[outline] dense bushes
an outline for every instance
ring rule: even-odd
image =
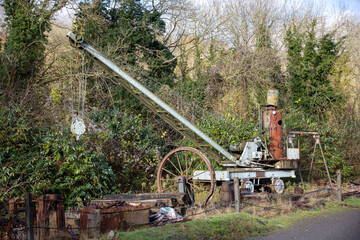
[[[96,144],[105,155],[106,159],[118,174],[118,180],[121,184],[121,192],[149,191],[155,182],[156,174],[156,169],[160,160],[169,150],[165,143],[161,133],[156,130],[154,124],[146,122],[140,114],[137,115],[133,114],[119,112],[118,110],[106,110],[102,111],[94,111],[90,116],[93,121],[109,131],[102,133],[102,137],[98,136]]]
[[[347,142],[348,136],[348,127],[344,124],[333,122],[321,122],[314,116],[304,114],[301,110],[294,108],[289,108],[284,115],[284,118],[287,132],[291,130],[316,131],[321,135],[320,139],[328,166],[330,175],[334,178],[338,169],[342,169],[342,175],[346,181],[346,179],[356,178],[356,172],[358,169],[354,168],[354,162],[351,161],[351,154],[348,150]],[[310,164],[313,154],[315,141],[312,136],[307,136],[305,135],[300,137],[300,146],[301,152],[300,154],[301,160],[300,164],[303,169],[309,169]],[[317,162],[316,166],[316,170],[311,173],[316,178],[326,178],[326,170],[323,164],[323,160],[320,151],[319,147],[317,147],[317,151],[315,152],[314,161]],[[359,137],[356,141],[360,141]]]
[[[25,192],[30,192],[37,196],[49,193],[61,193],[69,200],[80,199],[88,199],[91,197],[100,197],[104,194],[112,193],[117,191],[118,187],[115,181],[116,175],[105,161],[103,155],[94,150],[89,140],[84,138],[77,143],[68,128],[64,129],[53,129],[33,127],[29,121],[28,113],[19,108],[11,107],[8,109],[0,109],[0,190],[0,199],[7,199],[13,197],[19,197]]]

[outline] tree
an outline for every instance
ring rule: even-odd
[[[2,0],[1,5],[4,9],[6,17],[5,18],[7,34],[6,41],[4,45],[4,50],[1,55],[2,68],[1,66],[0,88],[4,91],[7,99],[14,100],[18,100],[24,96],[26,90],[41,77],[41,73],[45,58],[45,48],[47,41],[47,37],[46,33],[51,29],[50,21],[56,12],[66,5],[67,0],[54,1],[46,0],[35,1],[27,0]]]
[[[115,5],[111,5],[108,1],[97,1],[91,4],[86,1],[79,5],[81,9],[77,17],[76,26],[76,30],[84,35],[85,39],[89,39],[104,48],[110,49],[108,53],[118,61],[146,69],[150,75],[162,83],[172,86],[174,77],[173,70],[176,65],[176,61],[167,61],[174,57],[169,50],[160,39],[165,31],[165,22],[161,20],[161,14],[155,9],[149,10],[145,8],[139,0],[131,0],[127,1],[122,1]]]
[[[308,31],[304,33],[300,32],[296,26],[292,26],[287,32],[286,41],[288,53],[288,64],[287,68],[289,76],[292,100],[297,103],[304,112],[315,115],[319,113],[319,117],[324,118],[328,110],[342,102],[342,97],[335,92],[331,84],[330,79],[335,62],[339,56],[339,52],[343,39],[335,41],[333,34],[328,33],[316,38],[316,20],[314,20],[311,25]]]
[[[86,40],[99,49],[119,64],[123,66],[124,70],[142,78],[150,78],[155,79],[158,84],[165,84],[171,87],[174,83],[174,75],[173,71],[176,65],[176,61],[171,61],[174,57],[170,51],[166,46],[163,37],[165,30],[165,23],[161,19],[161,13],[154,9],[148,9],[143,6],[141,1],[137,0],[131,0],[127,1],[82,1],[79,5],[79,10],[74,27],[76,31],[83,35]],[[138,112],[144,110],[143,105],[138,104],[138,100],[122,87],[108,81],[109,75],[96,74],[96,77],[88,77],[89,88],[95,89],[100,92],[93,92],[89,94],[89,103],[96,105],[99,99],[103,98],[103,96],[108,96],[108,102],[107,106],[115,104],[116,108],[120,108],[124,111],[133,111]],[[93,73],[104,71],[98,66],[90,63],[88,70]],[[92,87],[99,84],[100,81],[102,86],[99,88]]]
[[[213,99],[213,107],[224,113],[228,111],[242,117],[254,117],[259,104],[265,104],[266,89],[275,87],[277,88],[281,87],[282,93],[286,90],[281,69],[280,47],[275,33],[279,31],[278,26],[281,6],[275,1],[238,1],[227,1],[223,10],[223,15],[225,19],[224,23],[220,32],[225,36],[227,48],[219,52],[224,52],[212,69],[222,78],[216,77],[212,83],[215,83],[222,79],[221,92],[218,88],[219,84],[214,84],[213,90],[218,96]]]

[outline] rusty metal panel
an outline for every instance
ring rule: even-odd
[[[257,171],[256,174],[256,178],[265,178],[265,171]]]
[[[283,150],[284,145],[282,141],[282,124],[283,126],[281,111],[275,109],[277,108],[274,107],[267,107],[265,111],[263,113],[263,125],[265,128],[266,132],[265,132],[270,138],[270,152],[275,159],[279,159],[284,157]]]
[[[80,239],[98,239],[103,234],[111,230],[127,230],[134,227],[141,226],[145,225],[149,223],[149,212],[150,206],[143,205],[141,206],[126,206],[97,209],[90,207],[80,209]]]
[[[278,163],[280,163],[279,165],[280,167],[278,168],[283,169],[297,169],[298,167],[298,160],[282,160]]]
[[[143,194],[126,194],[106,195],[105,194],[104,199],[94,200],[91,201],[92,204],[97,204],[95,205],[101,206],[109,204],[113,204],[120,201],[125,201],[130,204],[131,203],[141,203],[150,206],[154,207],[155,206],[159,206],[160,204],[164,204],[168,206],[173,206],[177,204],[184,204],[185,198],[185,194],[183,193],[145,193]]]
[[[222,182],[222,185],[220,191],[220,201],[223,203],[232,203],[234,200],[234,188],[233,183],[232,181],[228,181],[226,182]]]

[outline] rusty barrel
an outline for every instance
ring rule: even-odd
[[[229,181],[225,182],[222,182],[222,185],[220,191],[220,201],[224,203],[230,203],[234,201],[234,189],[233,182]]]

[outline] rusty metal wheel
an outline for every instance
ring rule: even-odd
[[[272,189],[274,193],[281,194],[283,193],[285,189],[285,185],[283,181],[284,180],[279,179],[281,178],[277,178],[272,180]]]
[[[243,182],[241,186],[242,188],[246,188],[249,189],[250,194],[251,193],[254,193],[255,188],[254,183],[250,180],[247,180],[243,181]]]
[[[158,192],[186,192],[190,201],[187,203],[192,204],[196,203],[200,205],[205,205],[210,202],[214,193],[216,183],[215,176],[215,172],[210,161],[203,153],[196,149],[188,147],[180,147],[170,152],[164,157],[159,166],[157,174],[157,182]],[[196,179],[201,175],[206,175],[209,179],[206,181]],[[181,190],[181,186],[185,186],[185,188]],[[183,185],[178,183],[183,181]]]

